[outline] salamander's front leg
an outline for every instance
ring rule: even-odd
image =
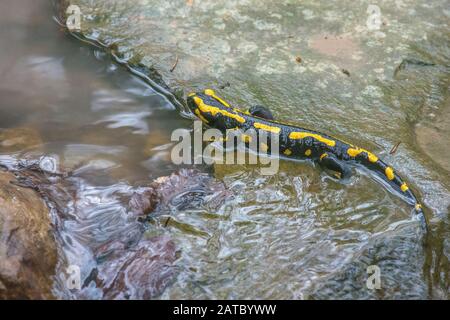
[[[256,106],[252,106],[248,111],[252,116],[260,117],[261,118],[270,120],[274,120],[274,117],[271,111],[266,107],[259,105],[254,105]]]
[[[335,172],[335,176],[340,179],[346,179],[350,177],[351,175],[351,169],[341,161],[334,156],[333,154],[324,153],[320,156],[319,163],[319,164],[324,168]]]

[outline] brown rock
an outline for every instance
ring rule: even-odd
[[[129,206],[130,210],[133,214],[137,216],[146,215],[150,214],[156,207],[159,202],[159,198],[158,194],[155,189],[150,187],[136,192],[133,194],[129,202]]]
[[[12,183],[17,181],[14,175],[0,171],[0,299],[49,299],[54,298],[52,291],[52,279],[57,261],[57,251],[55,241],[51,232],[51,224],[49,214],[49,210],[45,204],[33,190],[20,187]]]
[[[362,62],[364,59],[356,57],[362,57],[363,52],[356,39],[352,38],[350,35],[346,34],[338,36],[324,36],[319,34],[311,37],[308,43],[308,46],[315,51],[332,61],[339,62],[339,65],[344,66],[344,70],[348,68],[354,69],[360,67]],[[350,75],[344,72],[342,72],[348,76]]]
[[[151,299],[161,294],[164,290],[175,278],[176,272],[176,268],[173,264],[176,259],[176,248],[174,242],[164,235],[141,241],[138,245],[131,249],[124,251],[120,254],[118,259],[102,264],[99,271],[102,287],[104,287],[105,299]]]
[[[444,109],[439,111],[433,120],[423,121],[416,126],[415,131],[418,144],[426,154],[430,156],[430,158],[442,168],[450,172],[450,164],[449,160],[450,156],[450,148],[445,147],[448,143],[448,139],[450,135],[450,102]]]
[[[310,47],[315,50],[322,54],[333,57],[343,57],[341,56],[349,57],[356,52],[360,50],[358,45],[355,40],[348,36],[323,37],[322,35],[318,35],[311,38],[309,44]]]
[[[153,181],[149,187],[136,192],[131,198],[129,204],[130,211],[135,215],[146,215],[156,211],[163,212],[171,208],[175,208],[179,210],[185,210],[191,208],[197,208],[205,204],[211,208],[218,208],[231,193],[227,191],[224,184],[207,174],[195,169],[181,169],[168,176],[160,177]]]

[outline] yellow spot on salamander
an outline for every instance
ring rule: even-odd
[[[198,108],[196,108],[194,112],[199,119],[206,123],[208,123],[208,120],[203,116]]]
[[[369,161],[373,163],[374,163],[378,161],[378,157],[373,154],[369,152],[367,152]]]
[[[422,205],[418,203],[415,205],[415,209],[417,210],[421,210],[422,209]]]
[[[406,183],[403,183],[400,187],[402,192],[406,192],[409,188]]]
[[[390,167],[386,167],[385,172],[385,174],[388,179],[389,180],[393,180],[395,177],[393,169]]]
[[[274,133],[278,134],[281,130],[281,128],[279,127],[271,126],[261,123],[255,122],[254,125],[255,128],[260,129]]]
[[[311,149],[307,149],[305,152],[306,157],[307,156],[310,156],[312,153]]]
[[[283,153],[288,156],[292,154],[292,151],[290,149],[286,149],[286,151],[285,149]]]
[[[189,97],[195,96],[196,94],[194,91],[193,93],[189,93],[188,96]]]
[[[309,137],[311,137],[329,146],[334,147],[336,143],[334,140],[329,139],[325,138],[318,134],[308,133],[310,132],[291,132],[289,136],[290,139],[296,139],[294,140],[303,139]]]
[[[327,153],[323,153],[320,157],[320,161],[321,160],[329,155]]]
[[[378,157],[372,153],[364,149],[356,147],[351,147],[347,150],[347,154],[352,157],[356,157],[357,156],[361,153],[363,152],[367,154],[370,162],[374,163],[378,161]]]
[[[245,119],[237,114],[232,113],[228,111],[212,106],[205,104],[202,99],[198,97],[194,97],[194,101],[202,113],[210,112],[208,113],[211,113],[213,117],[219,113],[229,118],[231,118],[241,123],[245,123]]]
[[[207,95],[212,97],[217,100],[225,106],[228,107],[230,107],[230,105],[225,101],[216,95],[214,90],[210,89],[207,89],[203,92]]]
[[[252,140],[252,136],[245,134],[241,134],[241,140],[245,143],[250,143]]]

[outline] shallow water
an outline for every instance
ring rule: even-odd
[[[149,184],[154,178],[172,173],[177,168],[170,162],[169,153],[170,135],[173,130],[180,127],[189,127],[190,121],[175,116],[174,107],[142,81],[122,70],[100,51],[81,45],[63,33],[53,19],[53,8],[48,1],[5,1],[0,4],[0,39],[5,45],[0,52],[0,163],[14,169],[18,163],[37,163],[50,173],[71,172],[71,176],[65,183],[66,190],[76,195],[68,200],[63,193],[55,196],[65,206],[64,217],[52,216],[60,249],[60,263],[55,275],[55,295],[62,298],[101,298],[102,294],[97,290],[71,292],[65,287],[66,267],[70,265],[80,266],[83,279],[97,266],[94,257],[95,249],[106,243],[124,238],[132,242],[141,239],[145,224],[135,222],[127,216],[127,200],[137,187]]]
[[[375,151],[397,168],[424,201],[432,226],[432,234],[424,240],[417,223],[410,220],[410,208],[362,172],[356,172],[348,184],[341,184],[310,164],[282,162],[278,175],[263,177],[254,166],[214,166],[214,176],[224,182],[234,196],[217,209],[204,205],[195,210],[178,208],[171,212],[172,222],[164,228],[158,221],[145,224],[146,235],[167,234],[181,252],[176,262],[179,272],[175,282],[164,291],[162,298],[449,298],[449,229],[450,179],[445,159],[433,160],[435,154],[416,143],[416,122],[437,133],[437,141],[448,142],[447,130],[434,130],[435,119],[426,117],[433,111],[440,120],[448,116],[448,29],[444,28],[449,15],[438,1],[432,9],[421,3],[402,1],[421,22],[412,28],[401,28],[410,25],[404,12],[397,18],[386,3],[382,8],[390,28],[372,36],[364,27],[366,3],[362,3],[354,15],[341,21],[347,4],[331,4],[320,8],[313,2],[293,7],[292,2],[244,1],[204,1],[189,9],[184,1],[155,1],[156,6],[150,6],[148,1],[95,2],[97,12],[87,5],[91,1],[76,1],[88,16],[86,35],[117,45],[123,56],[142,55],[146,63],[154,63],[174,91],[212,87],[232,101],[243,105],[262,103],[270,106],[277,117],[334,134]],[[5,1],[0,4],[0,39],[9,46],[0,52],[0,161],[11,162],[15,159],[43,159],[40,164],[50,171],[73,170],[72,187],[76,186],[78,202],[67,209],[75,219],[66,223],[61,231],[61,259],[63,265],[73,263],[81,265],[83,277],[88,277],[95,265],[91,255],[96,246],[112,237],[131,236],[145,225],[127,221],[125,199],[137,187],[146,185],[154,178],[171,173],[177,168],[170,161],[170,133],[177,128],[190,128],[193,122],[183,118],[172,104],[143,81],[129,74],[100,49],[95,49],[65,35],[51,19],[53,12],[48,1],[31,1],[24,2]],[[61,297],[102,298],[101,293],[91,287],[80,293],[68,292],[57,279],[54,292]],[[368,290],[366,267],[374,264],[382,269],[382,290]],[[409,65],[393,75],[402,58],[412,56],[432,62],[434,66]],[[145,17],[130,25],[130,19],[120,19],[110,12],[121,12],[126,18],[138,13]],[[238,40],[231,32],[244,23],[245,31]],[[398,141],[402,142],[396,154],[389,155],[390,148]],[[174,72],[169,72],[178,53],[180,61]],[[219,16],[222,22],[208,25],[208,21]],[[229,89],[217,89],[224,82],[231,82]],[[287,10],[294,15],[281,21]],[[421,41],[410,44],[413,34]],[[211,35],[204,40],[206,26]],[[350,77],[342,72],[342,67],[349,71]],[[301,54],[302,63],[294,61]],[[298,17],[305,23],[299,27]]]

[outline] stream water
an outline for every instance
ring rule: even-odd
[[[175,262],[178,271],[175,279],[158,297],[163,299],[232,298],[280,299],[363,298],[387,299],[398,298],[449,298],[450,220],[450,183],[448,155],[449,130],[449,41],[448,24],[450,12],[438,1],[433,9],[417,2],[399,1],[414,11],[411,15],[428,26],[431,17],[441,11],[434,24],[420,34],[420,44],[410,45],[415,29],[399,31],[406,18],[403,14],[395,21],[387,10],[387,23],[394,28],[363,42],[365,29],[353,37],[349,32],[352,16],[342,27],[338,22],[342,11],[334,3],[319,8],[312,2],[291,11],[294,15],[281,24],[280,18],[293,4],[288,0],[272,6],[269,1],[259,1],[252,11],[246,11],[253,1],[230,1],[228,5],[206,1],[202,7],[195,1],[156,1],[157,11],[146,1],[122,1],[106,7],[105,2],[77,1],[88,18],[87,36],[118,44],[118,51],[125,56],[138,53],[161,69],[166,82],[176,91],[213,87],[234,102],[244,104],[263,103],[270,106],[276,117],[330,133],[375,151],[398,170],[424,202],[431,225],[430,235],[424,236],[417,222],[411,220],[410,207],[358,170],[348,183],[340,183],[309,163],[282,162],[278,175],[261,176],[256,166],[222,165],[201,168],[223,183],[232,195],[222,206],[177,207],[170,212],[171,224],[159,220],[136,224],[125,219],[126,197],[158,177],[168,175],[179,168],[170,161],[172,131],[179,128],[191,129],[192,121],[182,117],[174,105],[145,82],[114,62],[104,50],[87,45],[67,35],[52,18],[55,13],[49,0],[5,1],[0,2],[0,163],[9,165],[18,159],[38,160],[47,171],[72,171],[79,201],[69,211],[76,218],[59,229],[61,264],[55,278],[55,294],[62,298],[103,298],[103,294],[91,286],[77,293],[66,290],[58,274],[68,264],[81,265],[83,280],[91,274],[97,263],[91,254],[101,243],[143,227],[147,236],[164,234],[172,239],[179,253]],[[381,290],[366,288],[367,269],[372,264],[381,269]],[[136,11],[142,15],[138,22],[125,30],[123,23]],[[402,59],[411,57],[425,59],[431,66],[408,62],[398,69]],[[233,35],[239,24],[247,28],[240,39]],[[180,61],[175,72],[168,72],[177,53]],[[194,9],[200,26],[185,17]],[[202,38],[208,25],[215,40]],[[294,17],[299,13],[306,23],[299,28]],[[396,142],[402,142],[394,155],[388,153]],[[161,24],[151,32],[143,32],[159,20]],[[212,11],[221,17],[211,26]],[[224,82],[232,83],[228,89],[220,90]],[[264,20],[263,12],[269,12],[270,21]],[[302,55],[303,63],[296,62],[296,55]],[[257,42],[259,31],[267,35]],[[388,32],[400,32],[397,39]],[[110,12],[122,12],[120,18]]]

